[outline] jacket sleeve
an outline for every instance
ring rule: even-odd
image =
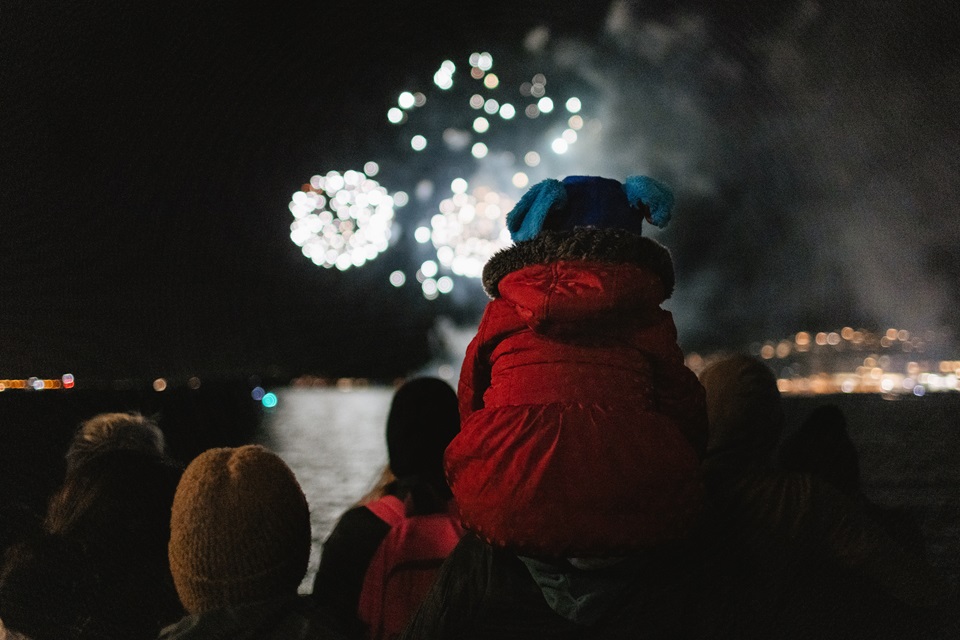
[[[684,363],[684,358],[677,341],[677,332],[671,313],[659,308],[653,316],[654,320],[641,329],[635,340],[635,345],[652,360],[654,375],[654,392],[660,412],[676,420],[682,430],[701,458],[705,455],[707,440],[707,418],[705,392],[697,377]]]
[[[489,369],[483,366],[479,359],[478,351],[479,333],[471,341],[466,349],[465,356],[461,369],[457,392],[458,398],[460,418],[462,424],[475,411],[483,407],[482,399],[484,391],[489,384]]]
[[[815,541],[822,545],[829,556],[873,581],[891,596],[912,607],[932,607],[938,605],[948,590],[930,566],[919,557],[906,551],[891,539],[877,522],[872,520],[858,502],[841,493],[825,481],[808,474],[786,473],[740,487],[761,526],[775,532],[789,540],[798,542]]]
[[[461,424],[466,422],[467,418],[476,410],[483,408],[483,396],[490,384],[489,346],[486,339],[496,301],[487,305],[482,317],[476,334],[467,347],[458,382],[458,396]]]
[[[817,477],[804,476],[809,485],[808,513],[815,535],[827,542],[832,552],[840,561],[872,579],[891,596],[912,607],[931,607],[940,603],[947,592],[946,585],[927,563],[918,556],[908,552],[890,538],[880,525],[870,518],[860,503],[854,501]]]

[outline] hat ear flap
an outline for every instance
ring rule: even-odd
[[[506,223],[512,239],[517,242],[531,239],[537,236],[542,229],[548,214],[551,210],[563,208],[567,200],[567,194],[566,189],[560,181],[553,179],[548,179],[540,182],[535,185],[523,195],[517,204],[507,215]]]
[[[641,204],[646,206],[650,213],[648,220],[659,228],[665,227],[670,220],[674,201],[673,192],[664,184],[646,176],[632,176],[627,178],[624,187],[627,199],[631,206],[638,208]]]

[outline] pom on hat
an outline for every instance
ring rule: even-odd
[[[178,486],[172,509],[169,555],[170,568],[179,597],[186,610],[193,614],[260,601],[295,593],[307,569],[311,542],[309,510],[305,497],[293,473],[279,457],[261,446],[249,445],[244,447],[211,449],[201,454],[188,465]]]
[[[562,183],[554,179],[548,179],[540,182],[535,185],[523,195],[517,204],[507,215],[507,227],[514,241],[521,241],[531,239],[539,234],[544,225],[548,213],[553,209],[558,209],[564,207],[567,201],[567,194],[566,189]]]
[[[670,221],[674,195],[667,186],[647,176],[630,176],[624,184],[612,179],[589,176],[570,176],[561,181],[548,179],[534,185],[507,215],[507,226],[513,240],[518,242],[532,239],[545,230],[569,230],[582,227],[621,229],[642,235],[642,223],[644,218],[662,229]],[[638,210],[645,210],[642,216]]]
[[[674,202],[674,195],[666,185],[646,176],[632,176],[627,178],[624,188],[628,201],[633,207],[638,208],[641,204],[646,206],[650,212],[650,222],[660,228],[665,227],[671,218],[671,213]]]

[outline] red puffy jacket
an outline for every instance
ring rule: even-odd
[[[703,498],[698,468],[706,443],[706,415],[703,389],[693,373],[685,367],[671,314],[659,307],[673,290],[673,270],[668,251],[652,240],[617,230],[578,229],[572,232],[548,232],[499,253],[485,266],[484,285],[491,297],[476,335],[467,350],[459,384],[462,430],[446,451],[445,468],[465,525],[492,543],[530,554],[560,556],[611,555],[685,537],[692,528]]]

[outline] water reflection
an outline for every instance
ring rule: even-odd
[[[387,459],[384,431],[393,389],[386,386],[347,391],[334,389],[294,388],[275,390],[278,400],[276,407],[266,412],[257,442],[278,453],[293,470],[299,480],[310,505],[313,543],[307,576],[301,586],[301,592],[309,592],[317,566],[321,545],[344,510],[353,504],[372,487]]]

